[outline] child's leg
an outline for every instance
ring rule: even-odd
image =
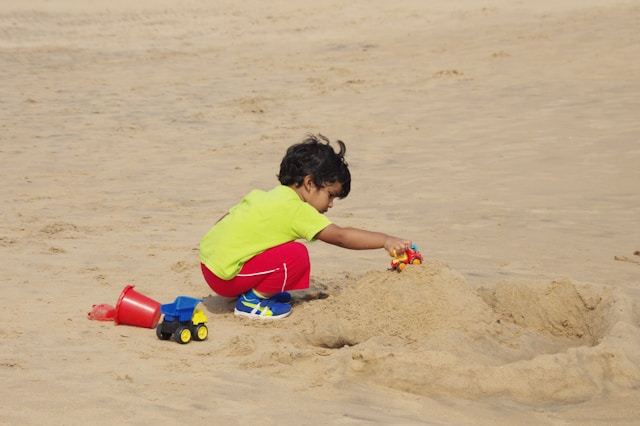
[[[307,249],[303,244],[296,242],[289,242],[267,250],[246,262],[242,269],[235,279],[243,283],[242,288],[253,289],[265,295],[269,295],[292,290],[301,290],[309,288],[310,268],[310,262]]]
[[[263,294],[272,294],[292,290],[301,290],[309,288],[310,264],[308,252],[303,244],[296,242],[289,242],[267,250],[246,262],[239,274],[231,280],[223,280],[216,276],[205,266],[201,265],[204,278],[213,291],[224,297],[234,297],[253,289]]]

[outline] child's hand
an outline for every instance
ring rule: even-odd
[[[391,256],[397,256],[402,255],[405,251],[411,247],[412,241],[389,236],[385,241],[384,248],[388,251]]]

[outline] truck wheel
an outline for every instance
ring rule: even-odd
[[[192,336],[189,328],[181,326],[175,331],[174,336],[175,339],[178,343],[182,344],[186,344],[190,342]]]
[[[413,259],[411,263],[414,265],[420,265],[422,263],[420,259],[416,258],[414,259]]]
[[[162,331],[162,324],[161,324],[156,327],[156,333],[157,337],[161,340],[169,340],[171,337],[171,333],[166,333]]]
[[[398,263],[397,267],[397,271],[400,272],[406,267],[406,263],[402,262]]]
[[[197,341],[202,341],[206,339],[208,335],[208,329],[206,325],[202,324],[201,324],[196,327],[195,332],[193,339]]]

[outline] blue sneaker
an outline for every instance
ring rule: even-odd
[[[280,292],[271,297],[272,300],[274,300],[279,303],[290,303],[292,299],[292,296],[287,292]]]
[[[246,293],[239,296],[236,305],[234,312],[234,315],[265,320],[273,320],[287,317],[291,312],[291,306],[288,304],[279,302],[273,298],[269,299],[263,299],[257,296],[252,289]]]

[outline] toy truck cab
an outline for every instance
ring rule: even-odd
[[[184,344],[189,343],[192,339],[198,341],[203,341],[208,337],[207,318],[203,310],[195,308],[203,300],[185,296],[178,296],[173,303],[165,304],[161,305],[161,312],[164,316],[163,321],[157,326],[156,331],[157,337],[162,340],[167,340],[172,339],[179,343]]]
[[[398,256],[393,256],[391,263],[391,269],[400,272],[409,264],[419,265],[424,261],[422,255],[414,243],[402,255]]]

